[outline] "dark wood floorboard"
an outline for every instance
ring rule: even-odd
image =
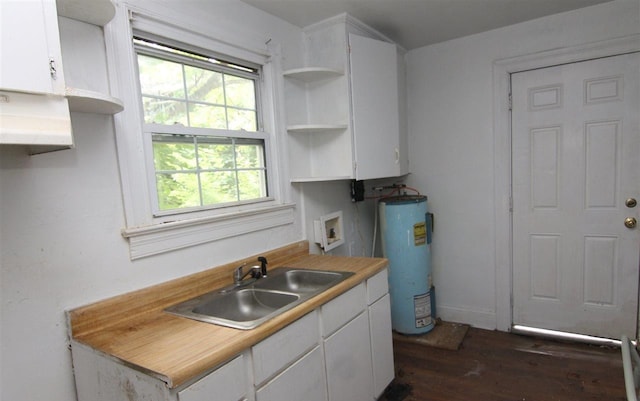
[[[381,399],[391,401],[592,401],[626,401],[620,349],[580,344],[568,343],[523,336],[507,333],[470,328],[459,351],[451,351],[411,343],[394,341],[394,351],[396,371],[396,378],[389,390],[396,389]],[[401,395],[403,387],[407,391]]]

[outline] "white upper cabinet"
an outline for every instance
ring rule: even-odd
[[[113,114],[122,110],[122,103],[109,95],[102,26],[114,16],[115,8],[111,0],[93,0],[89,2],[77,0],[32,0],[26,1],[0,0],[0,35],[2,54],[0,61],[0,144],[15,144],[28,145],[31,154],[69,148],[73,145],[70,112],[75,111],[108,114]]]
[[[404,65],[395,44],[380,39],[377,33],[348,15],[342,15],[305,28],[305,66],[285,71],[285,91],[291,172],[292,182],[304,182],[349,179],[359,180],[399,176],[407,173],[406,144],[406,134],[401,123],[403,112],[400,99],[404,92],[403,83]]]
[[[0,35],[2,54],[0,77],[0,88],[4,90],[40,94],[49,94],[64,95],[65,88],[64,75],[62,69],[60,41],[58,33],[58,25],[55,0],[34,0],[28,1],[0,0]]]
[[[16,1],[8,0],[0,0],[0,35],[2,54],[0,61],[0,144],[22,144],[31,146],[30,153],[36,153],[70,147],[73,143],[68,103],[65,97],[65,85],[55,0]]]
[[[376,40],[349,33],[351,93],[353,120],[353,131],[356,168],[356,178],[360,180],[401,175],[400,166],[400,134],[398,96],[398,75],[396,46],[391,43]]]

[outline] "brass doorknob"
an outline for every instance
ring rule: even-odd
[[[636,227],[637,222],[636,218],[632,217],[627,217],[626,219],[625,217],[624,223],[627,228],[632,228]]]

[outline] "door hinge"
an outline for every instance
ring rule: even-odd
[[[513,105],[513,100],[512,95],[510,92],[508,95],[508,110],[511,111],[512,111]]]
[[[54,58],[49,58],[49,66],[50,74],[53,80],[57,80],[57,76],[56,63]]]
[[[513,198],[511,195],[509,198],[509,212],[512,213],[513,211]]]

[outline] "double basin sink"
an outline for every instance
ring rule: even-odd
[[[251,329],[323,292],[346,279],[355,273],[349,272],[310,270],[284,267],[272,270],[266,277],[213,291],[175,305],[165,309],[166,312],[204,322],[245,330]]]

